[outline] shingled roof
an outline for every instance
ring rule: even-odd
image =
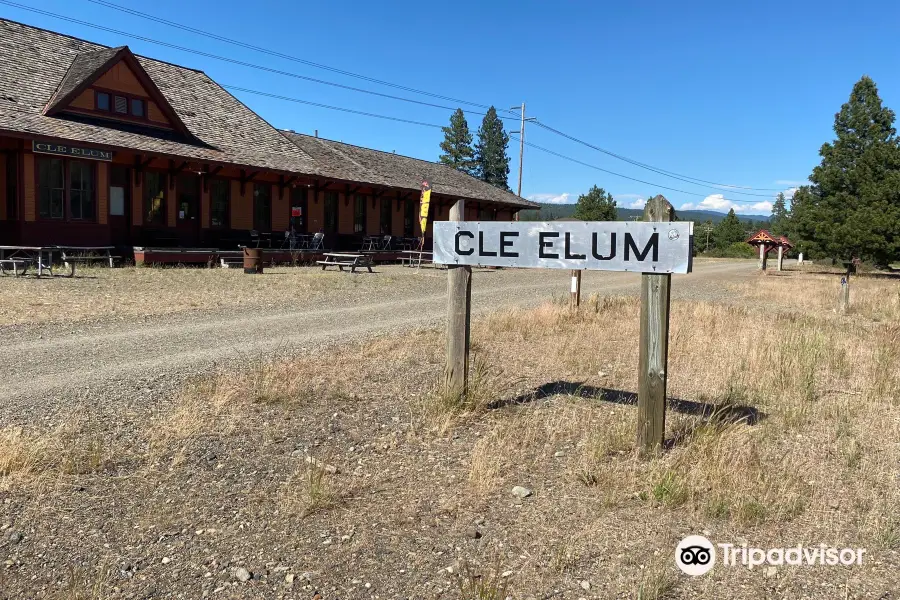
[[[0,55],[7,59],[0,61],[0,131],[47,137],[192,160],[236,165],[291,173],[316,174],[316,167],[311,158],[273,127],[202,72],[141,56],[135,58],[195,139],[177,138],[125,126],[121,127],[63,116],[46,116],[43,111],[53,97],[59,98],[64,86],[77,85],[87,70],[97,68],[108,52],[117,53],[115,49],[0,18]]]
[[[0,18],[0,54],[8,59],[0,62],[0,131],[135,151],[196,161],[220,163],[417,191],[426,179],[436,194],[532,209],[538,205],[440,164],[276,129],[202,72],[133,54],[125,47],[113,48]],[[121,125],[58,112],[76,92],[120,58],[131,62],[154,94],[158,92],[189,135],[179,135],[126,124]]]
[[[125,47],[107,48],[80,53],[75,57],[55,93],[48,104],[44,114],[51,114],[57,110],[63,108],[74,92],[80,88],[93,76],[109,67]]]
[[[500,189],[443,164],[423,160],[288,131],[284,131],[285,135],[315,160],[320,175],[334,179],[347,180],[401,189],[419,191],[423,180],[427,180],[431,184],[433,192],[452,197],[517,206],[523,208],[538,208],[537,204],[523,199],[510,192]]]

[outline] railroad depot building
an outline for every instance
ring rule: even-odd
[[[325,233],[325,248],[351,248],[365,235],[421,236],[417,217],[421,181],[432,184],[432,220],[446,219],[455,199],[466,199],[466,219],[511,220],[517,211],[536,205],[443,165],[276,129],[200,71],[135,55],[126,47],[112,48],[6,20],[0,20],[0,235],[0,244],[33,245],[116,246],[124,250],[135,246],[228,248],[245,242],[251,230],[283,235],[292,225],[296,232]]]

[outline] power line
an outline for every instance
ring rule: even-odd
[[[483,104],[451,97],[406,86],[318,63],[295,56],[283,53],[189,26],[103,0],[86,0],[89,2],[156,22],[212,39],[302,64],[375,83],[414,93],[481,108],[488,110],[490,106]]]
[[[344,75],[414,93],[486,109],[491,108],[484,104],[455,98],[394,83],[315,62],[217,34],[113,3],[107,0],[86,0],[91,3],[212,39],[258,52]],[[738,190],[780,191],[780,188],[759,188],[720,183],[693,177],[673,172],[631,159],[586,142],[540,122],[534,124],[556,134],[628,163],[664,176],[695,185],[705,184],[727,189],[736,194],[768,198],[769,194],[755,194]],[[413,100],[370,92],[390,98],[415,102]],[[430,103],[424,105],[453,110],[452,108],[438,106]],[[514,114],[513,109],[500,109],[505,112]],[[331,85],[339,85],[312,79],[310,80]],[[368,91],[341,85],[355,91]]]
[[[224,88],[286,101],[298,103],[365,116],[407,123],[432,128],[441,128],[442,126],[435,124],[416,121],[385,115],[360,111],[313,102],[297,98],[289,97],[231,85],[222,85]],[[580,165],[615,176],[654,187],[686,194],[691,196],[704,197],[708,195],[665,186],[635,178],[590,164],[548,149],[524,140],[525,145]],[[741,203],[753,203],[756,201],[726,198],[722,198],[727,201]],[[510,139],[522,142],[521,138],[510,134]]]
[[[0,4],[6,5],[96,29],[132,38],[189,53],[271,73],[353,91],[405,102],[454,112],[457,108],[449,106],[382,93],[319,79],[291,72],[255,64],[167,42],[85,21],[64,15],[27,6],[8,0],[0,0]],[[463,111],[473,114],[484,115],[485,113],[474,111]],[[518,117],[501,117],[510,120],[518,120]]]
[[[333,110],[370,117],[395,121],[411,124],[434,128],[442,128],[441,125],[434,124],[390,116],[373,113],[340,107],[304,100],[236,86],[223,84],[220,84],[223,88],[266,97]]]
[[[668,171],[628,158],[585,141],[565,133],[547,125],[539,121],[535,121],[536,125],[560,136],[600,152],[636,166],[679,180],[696,185],[700,185],[700,183],[726,188],[732,192],[744,195],[763,197],[771,197],[767,194],[755,194],[738,191],[738,189],[765,191],[782,191],[781,188],[758,188],[746,186],[739,186],[714,182],[672,172]]]
[[[327,81],[206,52],[92,23],[64,15],[27,6],[8,0],[0,0],[1,4],[88,27],[197,55],[268,72],[395,100],[452,111],[457,108],[392,95]],[[241,88],[245,92],[351,113],[432,127],[442,126],[348,109]],[[708,195],[660,185],[627,176],[571,158],[526,141],[524,144],[593,169],[644,184],[694,196],[704,196]],[[562,136],[640,167],[648,168],[649,166],[607,151],[550,127],[536,120],[535,124]],[[667,176],[673,176],[668,171],[650,169]],[[500,119],[519,120],[519,117],[507,117],[498,115]],[[735,202],[752,202],[747,200],[726,199]],[[486,114],[476,111],[463,111],[480,115]],[[766,188],[744,188],[761,190]]]
[[[670,187],[647,181],[635,178],[590,164],[548,149],[529,142],[525,140],[525,145],[580,165],[628,180],[666,190],[673,191],[699,197],[707,197],[708,194],[697,193]],[[739,203],[757,203],[757,201],[727,198],[723,196],[722,200]],[[513,139],[519,140],[515,136],[509,136]]]

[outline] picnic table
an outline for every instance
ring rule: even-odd
[[[61,259],[65,268],[69,269],[69,277],[74,277],[77,264],[90,264],[100,262],[106,262],[111,269],[114,265],[114,260],[122,258],[111,253],[116,249],[112,246],[61,246],[57,247],[61,254]]]
[[[46,273],[53,276],[53,254],[58,252],[65,268],[69,270],[68,277],[74,277],[77,263],[88,264],[98,262],[106,262],[113,268],[115,260],[121,258],[112,254],[116,247],[109,246],[93,246],[89,247],[73,246],[57,246],[0,246],[0,272],[5,275],[11,269],[15,276],[22,276],[26,274],[29,268],[34,268],[36,277],[40,278]]]
[[[0,246],[0,273],[6,275],[11,267],[14,276],[24,276],[30,267],[35,267],[36,277],[40,278],[45,271],[52,276],[52,252],[57,248],[53,246],[47,247],[35,246]]]
[[[348,267],[353,274],[357,268],[367,268],[370,273],[372,273],[372,262],[370,256],[362,254],[340,253],[324,253],[325,260],[315,261],[322,266],[322,271],[331,266],[337,266],[340,271],[344,271],[344,267]]]
[[[402,250],[400,254],[401,265],[412,267],[414,266],[418,268],[424,263],[427,264],[433,264],[433,253],[419,250]]]

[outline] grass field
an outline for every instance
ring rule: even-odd
[[[444,397],[439,391],[444,347],[442,332],[429,330],[339,348],[321,356],[272,362],[199,378],[127,435],[121,425],[74,418],[62,428],[0,431],[0,494],[8,511],[0,528],[24,532],[25,540],[4,550],[10,554],[0,585],[59,598],[169,597],[264,598],[344,598],[889,598],[897,589],[900,556],[900,330],[896,281],[855,279],[850,314],[836,314],[834,280],[800,273],[784,273],[731,289],[726,302],[676,302],[672,306],[665,452],[643,461],[633,454],[639,303],[631,297],[592,298],[576,313],[559,304],[497,312],[473,324],[472,394],[464,405]],[[761,548],[829,545],[867,549],[862,566],[761,568],[717,566],[709,575],[689,579],[674,564],[675,545],[688,534]],[[510,493],[515,485],[532,491],[524,500]],[[28,540],[53,540],[30,549]],[[241,568],[253,576],[243,583]]]

